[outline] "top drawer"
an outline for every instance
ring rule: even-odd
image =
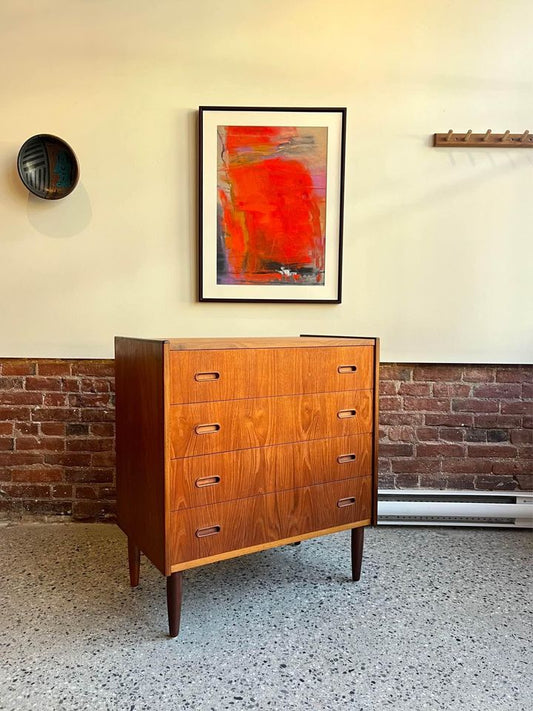
[[[174,404],[282,395],[345,391],[360,389],[371,389],[373,385],[373,368],[374,346],[351,346],[347,347],[330,347],[176,351],[169,352],[170,371],[169,376],[170,404]]]

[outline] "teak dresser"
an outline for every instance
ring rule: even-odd
[[[308,337],[294,338],[204,339],[147,340],[117,337],[115,341],[116,389],[117,482],[118,523],[127,536],[131,586],[138,585],[141,550],[167,578],[167,596],[170,636],[179,634],[182,570],[345,529],[352,529],[352,578],[360,579],[364,526],[377,522],[377,409],[379,346],[378,338]]]

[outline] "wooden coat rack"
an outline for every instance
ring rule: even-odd
[[[494,134],[490,128],[484,133],[476,134],[469,130],[465,133],[454,133],[453,129],[445,133],[434,133],[434,146],[439,147],[464,147],[468,148],[477,147],[523,148],[533,148],[533,137],[527,129],[521,134],[511,134],[509,130],[502,134]]]

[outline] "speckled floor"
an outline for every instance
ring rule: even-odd
[[[181,636],[168,639],[164,578],[142,557],[140,586],[133,592],[128,585],[125,536],[114,525],[78,524],[31,524],[0,527],[0,708],[4,710],[174,710],[212,711],[251,709],[289,711],[382,710],[529,711],[533,706],[531,649],[532,631],[532,533],[522,530],[367,528],[362,580],[358,583],[349,582],[349,536],[347,532],[196,569],[185,574]]]

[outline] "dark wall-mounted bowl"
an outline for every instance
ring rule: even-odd
[[[63,198],[71,193],[77,185],[79,178],[79,171],[77,159],[73,151],[67,143],[58,137],[47,134],[39,134],[28,139],[22,146],[18,154],[17,165],[19,175],[26,188],[35,195],[41,198],[50,200]]]

